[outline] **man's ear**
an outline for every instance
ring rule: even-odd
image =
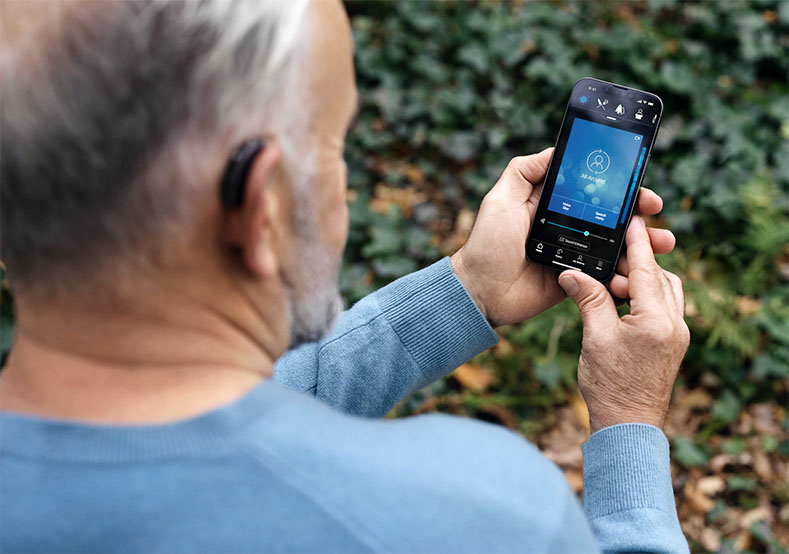
[[[227,242],[240,252],[242,262],[247,270],[255,277],[262,279],[274,276],[278,270],[278,262],[274,240],[275,233],[272,228],[274,222],[272,216],[277,204],[275,181],[279,178],[281,158],[281,150],[275,142],[269,141],[257,155],[251,164],[245,180],[242,200],[239,206],[232,208],[223,207],[223,234]]]

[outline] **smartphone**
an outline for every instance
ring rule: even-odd
[[[663,106],[661,99],[654,94],[592,78],[583,78],[574,85],[565,113],[534,220],[526,245],[526,254],[531,261],[561,270],[571,269],[584,272],[604,282],[613,276],[662,116]]]

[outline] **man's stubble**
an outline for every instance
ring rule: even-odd
[[[283,264],[281,276],[287,294],[291,339],[289,348],[293,349],[301,344],[318,341],[329,332],[344,306],[338,284],[342,258],[323,241],[318,226],[319,209],[313,189],[319,181],[314,178],[315,173],[304,169],[304,159],[298,169],[293,170],[294,164],[289,164],[288,173],[292,180],[294,205],[291,221],[295,240],[295,247]]]

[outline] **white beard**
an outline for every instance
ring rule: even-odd
[[[290,349],[304,343],[318,341],[330,331],[344,306],[338,284],[342,257],[321,239],[321,231],[316,224],[320,208],[317,204],[314,188],[321,185],[320,174],[313,155],[300,149],[291,148],[294,144],[286,142],[282,144],[286,170],[291,181],[294,202],[291,220],[295,245],[287,259],[283,261],[281,276],[287,295],[291,338]]]
[[[299,238],[300,245],[296,249],[299,254],[299,259],[294,261],[296,266],[283,271],[282,277],[288,297],[291,339],[290,348],[309,342],[318,341],[330,331],[343,308],[343,301],[339,292],[338,281],[341,258],[331,253],[328,247],[324,245],[315,237],[309,238]]]

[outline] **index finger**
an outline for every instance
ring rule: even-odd
[[[645,187],[641,187],[638,194],[637,203],[637,209],[639,213],[646,215],[656,215],[662,210],[663,204],[662,198],[652,190]]]

